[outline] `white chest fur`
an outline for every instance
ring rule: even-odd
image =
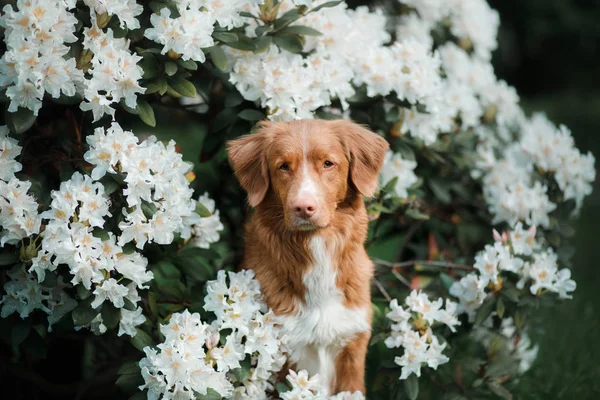
[[[298,313],[284,317],[282,322],[289,339],[290,357],[297,370],[306,369],[310,375],[319,374],[323,383],[327,382],[332,386],[335,375],[334,365],[336,356],[345,343],[358,333],[369,330],[370,326],[367,317],[368,310],[364,308],[347,308],[344,304],[344,294],[336,285],[337,271],[330,253],[323,238],[316,235],[309,244],[314,260],[314,264],[303,277],[303,282],[306,288],[305,302],[298,302]]]

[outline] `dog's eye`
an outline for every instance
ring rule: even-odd
[[[285,171],[289,171],[289,164],[285,162],[283,163],[279,166],[279,170]]]
[[[324,162],[324,168],[330,168],[334,166],[334,163],[328,160]]]

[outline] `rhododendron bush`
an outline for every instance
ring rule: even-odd
[[[0,22],[3,38],[0,77],[1,100],[6,111],[0,131],[0,321],[3,357],[15,378],[36,383],[46,378],[37,366],[59,357],[55,346],[68,346],[73,362],[68,373],[81,379],[80,385],[56,387],[49,383],[43,389],[71,398],[102,389],[108,398],[191,399],[363,399],[361,392],[329,396],[318,377],[303,371],[285,370],[287,343],[276,316],[267,308],[252,272],[235,272],[240,259],[247,202],[226,161],[225,141],[250,132],[257,121],[308,118],[347,118],[366,125],[390,142],[375,198],[366,200],[371,223],[367,248],[376,265],[372,293],[374,319],[366,372],[368,399],[508,398],[520,375],[532,367],[539,347],[528,337],[536,322],[536,310],[578,295],[570,271],[570,220],[576,217],[595,177],[594,156],[579,152],[567,127],[555,125],[542,114],[525,115],[515,89],[496,77],[491,63],[500,17],[484,0],[387,0],[351,9],[344,1],[276,0],[229,1],[209,0],[142,1],[128,0],[18,0],[2,8]]]

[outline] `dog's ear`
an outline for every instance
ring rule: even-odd
[[[228,157],[235,174],[241,185],[245,189],[248,194],[248,202],[250,206],[255,207],[262,202],[268,190],[269,184],[269,178],[265,154],[266,140],[264,129],[269,126],[270,122],[261,122],[256,133],[243,136],[227,143]]]
[[[388,143],[385,139],[362,126],[351,121],[341,120],[333,122],[336,130],[347,150],[350,162],[350,180],[361,194],[367,197],[371,197],[375,194],[378,184],[378,175],[383,163],[385,154],[389,147]]]

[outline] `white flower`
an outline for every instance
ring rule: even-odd
[[[126,27],[129,29],[136,29],[140,27],[139,22],[135,17],[142,13],[143,9],[143,6],[136,3],[136,0],[84,0],[84,2],[90,9],[95,11],[98,15],[105,13],[118,16],[121,28]]]
[[[163,45],[162,53],[164,54],[171,50],[176,53],[180,53],[184,61],[189,59],[200,62],[205,62],[205,55],[202,49],[213,46],[214,42],[211,36],[213,32],[215,20],[214,13],[208,12],[200,11],[199,6],[195,7],[190,3],[180,2],[177,5],[181,16],[177,18],[171,18],[171,10],[165,7],[161,9],[159,14],[153,13],[150,19],[152,28],[146,29],[145,33],[145,37]]]
[[[121,253],[116,258],[114,268],[124,277],[136,284],[139,289],[145,289],[149,287],[146,284],[154,278],[152,271],[147,271],[148,260],[139,253],[135,252],[130,254]]]
[[[443,299],[439,298],[433,302],[430,301],[428,297],[425,293],[421,291],[413,290],[405,300],[406,305],[414,312],[421,314],[424,319],[430,324],[437,320],[439,313],[443,303]]]
[[[420,377],[422,363],[427,362],[427,356],[426,352],[428,348],[427,339],[425,335],[421,336],[417,331],[407,331],[405,335],[403,343],[404,353],[402,357],[395,357],[395,363],[402,367],[401,372],[400,380],[406,379],[410,375],[414,373],[417,377]]]
[[[475,313],[486,297],[485,289],[487,282],[480,279],[477,274],[471,273],[462,278],[461,280],[453,283],[448,292],[453,296],[459,299],[459,306],[458,308],[459,312],[465,312],[469,315],[469,320],[474,321]]]
[[[218,241],[220,237],[219,232],[224,229],[224,227],[219,218],[219,211],[215,209],[215,201],[209,198],[208,193],[204,193],[198,200],[198,203],[202,204],[211,214],[210,216],[199,218],[198,222],[192,226],[192,245],[196,247],[209,248],[210,244]]]
[[[137,333],[136,327],[142,324],[146,321],[146,317],[142,313],[143,311],[141,307],[137,307],[135,311],[130,311],[123,308],[121,310],[121,318],[119,323],[119,327],[118,336],[122,336],[124,334],[134,337]]]
[[[14,173],[19,171],[22,169],[22,165],[18,162],[15,159],[20,155],[22,147],[18,145],[18,141],[8,136],[8,128],[5,126],[0,126],[0,180],[9,181],[14,177]]]
[[[445,304],[445,308],[440,310],[439,310],[438,314],[436,318],[439,322],[443,323],[449,327],[453,333],[456,331],[456,326],[461,324],[457,317],[457,312],[458,304],[454,302],[449,299],[446,299]]]
[[[530,255],[535,247],[535,237],[536,231],[535,226],[530,227],[527,231],[524,230],[521,222],[518,222],[510,233],[510,238],[512,250],[514,254],[519,255]]]
[[[226,372],[240,367],[240,362],[245,358],[244,347],[238,339],[235,334],[232,334],[227,337],[225,347],[216,347],[211,350],[210,354],[212,358],[216,360],[217,366],[217,371],[222,372]]]
[[[96,309],[105,302],[104,301],[108,299],[117,308],[122,308],[124,305],[124,298],[128,293],[128,288],[120,284],[113,278],[109,278],[100,285],[96,286],[96,287],[93,293],[96,296],[94,300],[91,304],[92,308]]]
[[[388,150],[385,155],[383,165],[380,174],[380,181],[382,186],[387,184],[395,178],[396,182],[394,186],[394,193],[397,197],[404,198],[408,197],[407,189],[414,185],[418,180],[417,176],[413,173],[417,165],[416,161],[405,160],[400,153],[393,153],[392,151]]]

